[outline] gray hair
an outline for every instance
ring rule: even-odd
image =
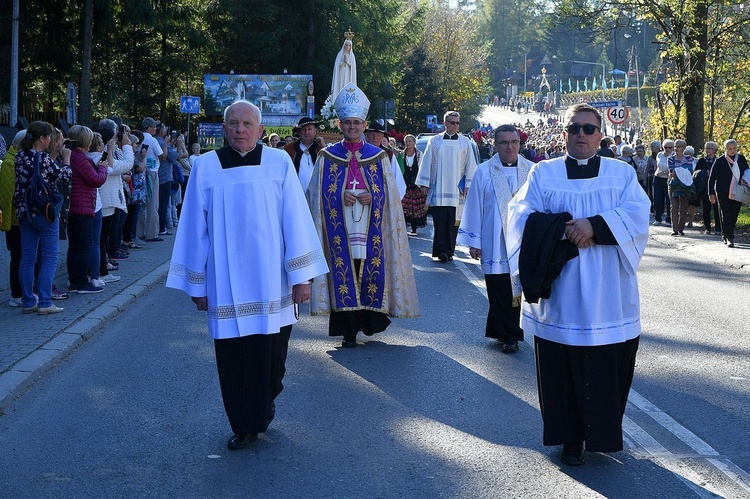
[[[250,107],[257,113],[260,122],[262,122],[262,115],[260,109],[249,101],[244,99],[238,99],[231,103],[224,111],[223,120],[226,122],[227,117],[229,110],[233,107],[237,105],[246,105]]]
[[[449,111],[445,113],[443,119],[444,123],[446,121],[448,117],[455,117],[460,118],[460,113],[457,111]]]
[[[726,139],[723,144],[725,149],[729,145],[733,145],[738,146],[738,144],[736,140],[734,139]]]
[[[12,145],[19,149],[20,145],[20,144],[23,139],[26,135],[27,131],[28,130],[24,129],[16,133],[12,142]]]
[[[105,143],[112,139],[115,134],[117,130],[117,124],[113,120],[106,118],[99,120],[97,131],[102,135],[102,138]]]
[[[684,152],[685,155],[691,156],[695,155],[695,151],[693,147],[694,146],[687,145]]]
[[[661,145],[663,149],[666,146],[672,146],[672,148],[675,144],[675,142],[671,139],[665,139],[662,143]]]
[[[718,144],[714,141],[707,141],[704,146],[704,149],[712,149],[715,151],[717,151],[719,149]]]
[[[674,146],[677,147],[681,147],[686,148],[687,146],[687,142],[683,139],[678,139],[674,141]]]

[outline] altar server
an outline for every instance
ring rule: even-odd
[[[522,310],[523,331],[534,335],[540,404],[544,425],[543,444],[563,445],[562,462],[571,465],[584,464],[584,450],[599,452],[614,452],[622,449],[622,421],[633,376],[641,326],[637,270],[648,240],[649,200],[639,184],[634,170],[613,159],[595,156],[601,139],[601,116],[597,110],[585,104],[577,104],[568,109],[565,116],[567,156],[541,162],[532,169],[527,182],[509,204],[507,243],[511,272],[520,276],[525,297]],[[547,237],[546,228],[559,231],[560,237]]]
[[[310,279],[326,273],[328,269],[293,163],[286,152],[257,143],[263,132],[260,109],[248,102],[240,99],[225,110],[223,130],[228,146],[200,156],[194,164],[184,201],[166,286],[186,291],[199,310],[208,312],[208,329],[214,340],[219,378],[225,409],[234,434],[228,441],[228,449],[242,449],[256,440],[258,433],[265,431],[275,414],[275,399],[282,390],[288,343],[298,304],[310,299]]]

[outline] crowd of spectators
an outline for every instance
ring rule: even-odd
[[[193,144],[189,154],[182,134],[149,117],[142,121],[140,130],[133,130],[118,117],[100,120],[95,126],[73,125],[66,135],[48,123],[36,120],[17,133],[10,147],[6,149],[4,140],[0,140],[0,228],[4,233],[10,256],[9,276],[11,295],[8,305],[22,309],[23,313],[45,315],[63,311],[51,300],[65,300],[70,293],[90,294],[103,292],[105,286],[120,280],[119,265],[126,265],[131,250],[144,250],[148,243],[163,241],[178,224],[182,195],[186,187],[192,165],[201,152],[198,144]],[[41,176],[47,189],[61,195],[62,202],[51,218],[33,207],[26,195],[36,171]],[[58,262],[59,240],[67,240],[67,291],[60,290],[53,282]]]

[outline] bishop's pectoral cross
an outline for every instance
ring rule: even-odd
[[[350,185],[351,189],[356,190],[359,183],[357,179],[355,178],[350,181]]]

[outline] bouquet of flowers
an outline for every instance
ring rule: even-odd
[[[321,118],[324,122],[325,129],[330,130],[338,130],[337,125],[337,115],[335,109],[333,105],[333,97],[329,94],[322,107],[320,111]]]

